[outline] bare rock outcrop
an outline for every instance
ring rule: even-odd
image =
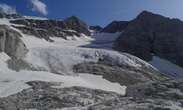
[[[114,21],[108,25],[103,29],[102,28],[101,32],[110,33],[122,32],[124,30],[126,30],[124,29],[128,26],[129,22],[127,21]]]
[[[63,20],[47,20],[29,19],[24,18],[20,19],[13,20],[9,21],[13,24],[17,24],[23,25],[25,26],[13,26],[16,28],[22,31],[24,34],[33,35],[40,38],[43,38],[48,41],[51,41],[50,37],[60,37],[66,39],[67,36],[75,36],[79,37],[83,35],[80,34],[84,34],[89,36],[90,34],[89,28],[87,24],[78,18],[78,17],[73,16]]]

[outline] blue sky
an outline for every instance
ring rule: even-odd
[[[44,16],[49,18],[58,19],[63,19],[69,16],[70,16],[74,15],[79,17],[90,25],[94,25],[98,24],[99,25],[104,26],[114,20],[130,20],[136,17],[141,11],[146,10],[161,14],[165,16],[176,18],[183,20],[183,0],[0,0],[0,4],[6,4],[17,10],[15,11],[24,15],[39,16]]]

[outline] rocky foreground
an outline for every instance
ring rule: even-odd
[[[118,94],[112,92],[108,92],[99,90],[95,90],[79,87],[62,88],[62,90],[56,87],[61,84],[57,83],[51,82],[44,82],[38,81],[26,82],[32,87],[24,90],[17,94],[9,96],[5,98],[0,98],[0,109],[5,110],[21,110],[30,109],[47,110],[51,109],[72,110],[181,110],[183,106],[183,82],[181,82],[170,80],[165,81],[148,83],[137,85],[132,86],[127,89],[127,96],[122,96]]]

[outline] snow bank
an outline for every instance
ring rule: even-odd
[[[9,71],[7,72],[0,72],[0,97],[6,97],[13,94],[17,93],[25,89],[29,88],[29,87],[26,83],[26,82],[31,81],[42,81],[55,82],[59,82],[62,84],[57,88],[72,87],[76,86],[79,87],[84,87],[94,89],[98,89],[106,91],[113,92],[123,95],[125,95],[126,86],[120,86],[120,85],[116,83],[112,83],[102,78],[102,76],[98,76],[89,74],[82,75],[82,74],[78,76],[71,76],[57,75],[52,73],[46,72],[41,72],[25,71],[17,72]],[[98,85],[97,83],[98,81]]]

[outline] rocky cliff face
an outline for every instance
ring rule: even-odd
[[[122,32],[128,25],[129,22],[127,21],[114,21],[108,25],[102,30],[101,31],[101,32],[110,33]]]
[[[181,66],[183,66],[183,60],[179,60],[183,58],[183,50],[182,52],[183,44],[183,22],[177,19],[172,19],[164,17],[160,15],[154,14],[150,12],[144,11],[135,19],[130,22],[127,27],[117,40],[114,46],[114,49],[121,51],[127,52],[139,57],[147,61],[153,60],[152,59],[153,54],[160,57],[168,60],[172,62]]]
[[[65,25],[66,23],[66,28],[69,29],[74,30],[80,33],[87,34],[85,35],[90,35],[90,33],[88,29],[89,29],[89,26],[84,22],[77,17],[76,16],[72,16],[64,20]]]
[[[0,52],[4,52],[10,56],[10,57],[18,59],[24,57],[25,55],[28,51],[26,48],[25,44],[24,44],[20,38],[22,36],[19,33],[11,29],[7,26],[3,25],[0,25]]]
[[[26,25],[24,26],[15,26],[15,28],[20,29],[24,34],[33,35],[37,37],[46,39],[47,41],[51,41],[50,38],[51,37],[61,37],[65,39],[66,39],[66,36],[75,36],[80,37],[82,33],[83,34],[88,35],[89,37],[90,33],[87,24],[86,24],[78,18],[74,16],[71,17],[66,19],[62,21],[63,20],[47,20],[29,19],[20,19],[9,21],[14,24]]]

